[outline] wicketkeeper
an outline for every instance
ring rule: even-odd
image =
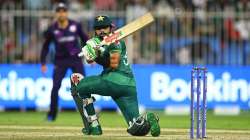
[[[97,16],[94,21],[94,25],[95,35],[92,39],[88,40],[86,44],[82,49],[84,56],[88,62],[95,62],[102,65],[103,69],[102,73],[97,76],[84,77],[80,74],[76,73],[71,74],[72,93],[84,122],[85,128],[83,128],[83,133],[89,135],[101,135],[102,131],[100,123],[97,116],[93,105],[94,99],[90,94],[96,94],[104,96],[111,96],[118,106],[122,113],[128,125],[127,132],[134,136],[143,136],[147,135],[150,131],[152,136],[160,136],[160,127],[158,122],[159,120],[155,114],[151,113],[147,113],[144,115],[139,114],[138,104],[135,79],[130,66],[127,59],[127,54],[125,42],[120,40],[115,43],[108,45],[100,46],[100,42],[102,41],[104,37],[112,32],[114,27],[109,17],[107,16]],[[84,108],[88,114],[84,113]]]

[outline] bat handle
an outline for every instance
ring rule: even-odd
[[[84,55],[83,51],[82,53],[81,51],[78,55],[78,57],[83,57]]]

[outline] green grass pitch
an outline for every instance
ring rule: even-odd
[[[103,128],[103,135],[99,136],[85,136],[81,133],[82,123],[78,112],[70,111],[65,111],[59,113],[58,119],[54,122],[48,122],[45,120],[46,112],[0,112],[0,139],[3,140],[86,140],[94,140],[98,139],[105,140],[122,140],[139,139],[143,140],[152,139],[168,140],[171,139],[178,140],[189,139],[190,115],[182,116],[176,116],[164,115],[163,112],[155,112],[159,115],[161,128],[161,133],[160,137],[153,137],[149,135],[142,137],[134,137],[127,134],[126,130],[127,126],[123,117],[115,112],[106,112],[104,111],[100,112],[100,121]],[[238,140],[250,140],[250,112],[243,112],[238,116],[214,116],[211,111],[208,111],[207,118],[207,140],[213,139]]]

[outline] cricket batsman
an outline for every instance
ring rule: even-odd
[[[107,45],[100,46],[100,42],[103,40],[104,36],[108,35],[112,32],[114,27],[111,20],[108,16],[97,16],[94,21],[95,36],[87,41],[85,46],[81,49],[88,63],[95,62],[102,65],[103,69],[102,73],[97,76],[93,76],[85,77],[78,73],[73,73],[71,76],[71,80],[72,86],[71,90],[72,94],[77,94],[79,99],[77,103],[79,111],[83,117],[87,118],[87,121],[85,121],[85,128],[83,128],[83,133],[89,135],[101,135],[102,133],[101,125],[96,114],[95,110],[93,105],[94,99],[90,94],[96,94],[104,96],[111,96],[118,106],[122,113],[128,125],[127,132],[134,136],[145,136],[150,132],[152,136],[160,136],[160,127],[158,122],[159,120],[155,114],[151,113],[147,113],[144,115],[139,114],[138,104],[135,79],[130,66],[127,59],[127,54],[125,42],[121,40],[111,44]],[[85,117],[82,109],[86,109]]]

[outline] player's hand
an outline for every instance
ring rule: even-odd
[[[95,50],[90,46],[88,44],[83,47],[81,52],[82,56],[84,56],[86,60],[88,63],[94,61],[95,58],[97,57],[96,54]]]
[[[81,49],[83,50],[77,55],[81,57],[82,56],[84,56],[86,58],[87,62],[91,62],[95,60],[94,59],[104,51],[104,49],[101,45],[101,41],[97,38],[93,38],[87,41],[85,46]]]
[[[86,42],[87,45],[97,50],[99,50],[99,49],[101,46],[101,41],[99,40],[100,39],[95,37],[90,39]]]
[[[41,69],[42,73],[46,73],[47,71],[47,66],[45,64],[41,66]]]

